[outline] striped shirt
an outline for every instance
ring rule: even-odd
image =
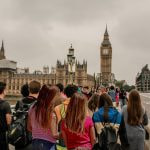
[[[41,126],[37,121],[35,118],[35,108],[31,107],[28,113],[28,114],[30,117],[32,129],[32,139],[40,139],[52,142],[52,143],[56,143],[56,139],[54,139],[51,133],[50,129],[45,129],[42,127]],[[53,116],[52,120],[55,119],[56,121],[56,116],[53,112],[52,118]]]

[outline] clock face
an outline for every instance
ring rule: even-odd
[[[108,49],[103,49],[103,55],[108,55],[108,51],[109,53]]]

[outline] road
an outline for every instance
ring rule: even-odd
[[[142,93],[140,94],[141,96],[142,104],[144,105],[147,112],[147,114],[150,121],[150,93]]]

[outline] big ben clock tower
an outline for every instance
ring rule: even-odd
[[[100,84],[105,86],[109,86],[109,85],[113,84],[114,80],[114,74],[112,74],[112,49],[111,44],[109,40],[109,36],[108,34],[107,27],[106,25],[106,30],[105,30],[103,42],[101,43],[100,52],[100,65],[101,63],[100,67],[101,65],[100,70],[101,70],[100,77]]]

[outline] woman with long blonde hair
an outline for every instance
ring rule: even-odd
[[[87,100],[85,96],[83,94],[75,93],[71,99],[70,98],[70,102],[68,106],[65,119],[62,122],[61,129],[62,131],[62,135],[64,139],[66,146],[69,149],[79,149],[77,148],[83,149],[87,149],[91,150],[93,145],[95,144],[95,133],[92,118],[88,116],[88,113]]]

